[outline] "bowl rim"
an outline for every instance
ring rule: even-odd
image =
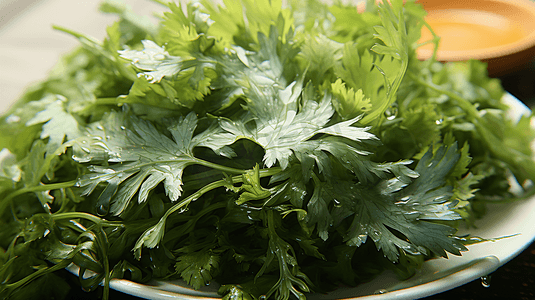
[[[523,52],[531,48],[535,47],[535,29],[534,31],[526,35],[521,39],[515,42],[505,44],[498,46],[481,48],[469,50],[437,50],[436,59],[438,61],[448,62],[474,60],[481,60],[485,61],[502,58],[511,55]],[[535,2],[528,0],[473,0],[469,2],[472,5],[479,2],[493,2],[503,5],[514,6],[532,14],[535,20]],[[425,60],[431,58],[433,54],[433,49],[423,49],[421,46],[416,49],[417,58],[421,60]],[[359,1],[356,6],[358,12],[364,12],[366,9],[366,1]],[[415,0],[416,3],[422,4],[423,1]],[[381,0],[376,0],[377,4],[383,1]],[[468,8],[472,10],[476,9]]]
[[[535,29],[534,31],[526,35],[521,39],[514,42],[492,47],[488,47],[468,50],[438,50],[436,58],[439,61],[463,61],[471,59],[480,60],[485,60],[503,57],[527,50],[535,46]],[[476,1],[470,1],[470,6],[475,6],[477,2],[493,2],[501,5],[512,6],[530,13],[535,20],[535,2],[527,0],[478,0]],[[433,50],[429,49],[424,49],[420,47],[416,50],[419,59],[425,59],[430,58],[433,54]],[[466,8],[469,10],[477,10],[472,8]],[[418,3],[421,1],[415,1]]]

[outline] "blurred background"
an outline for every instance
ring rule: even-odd
[[[60,56],[78,45],[78,41],[65,33],[54,30],[51,25],[59,25],[94,37],[101,41],[106,35],[106,27],[115,20],[116,16],[103,14],[98,12],[99,0],[0,0],[0,113],[5,111],[11,102],[18,98],[26,87],[32,83],[45,78]],[[145,0],[127,0],[128,5],[137,13],[141,15],[147,15],[154,11],[161,10],[161,6],[153,2]]]

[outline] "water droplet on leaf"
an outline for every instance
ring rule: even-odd
[[[398,109],[397,106],[391,106],[386,110],[384,114],[387,119],[388,120],[392,120],[396,118],[398,113]]]
[[[109,210],[109,207],[103,204],[101,204],[101,205],[97,207],[97,214],[101,216],[103,216],[107,214]]]

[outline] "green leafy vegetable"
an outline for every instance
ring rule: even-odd
[[[0,121],[0,295],[8,300],[28,296],[29,288],[58,283],[53,272],[75,263],[80,269],[80,285],[86,290],[95,290],[102,282],[107,300],[110,280],[121,277],[144,283],[151,279],[183,279],[195,289],[217,281],[223,299],[306,299],[309,292],[328,292],[342,285],[358,285],[391,268],[403,279],[412,276],[426,259],[461,254],[473,240],[455,236],[460,225],[472,226],[481,215],[481,206],[490,201],[521,198],[532,193],[535,165],[530,145],[535,136],[527,116],[514,121],[509,118],[499,82],[486,76],[484,64],[476,61],[442,64],[432,59],[420,62],[416,56],[425,11],[413,1],[394,0],[378,6],[369,1],[365,12],[340,3],[328,5],[316,0],[266,1],[224,1],[220,6],[208,0],[188,4],[162,3],[167,9],[156,25],[117,2],[103,2],[101,11],[117,15],[118,20],[107,29],[108,37],[102,42],[80,33],[57,27],[80,41],[82,46],[64,57],[47,79],[28,91]]]

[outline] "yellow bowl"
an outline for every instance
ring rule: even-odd
[[[437,35],[441,38],[437,54],[437,60],[445,62],[454,61],[463,61],[471,59],[481,60],[488,63],[489,75],[496,76],[504,75],[535,60],[535,2],[528,0],[428,0],[418,0],[428,13],[426,20]],[[418,49],[417,54],[420,59],[426,59],[432,56],[433,45],[429,44]],[[428,28],[423,28],[421,41],[429,40],[432,36]]]

